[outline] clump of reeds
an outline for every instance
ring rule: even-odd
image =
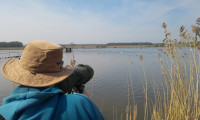
[[[153,111],[151,117],[152,120],[182,120],[180,119],[187,120],[191,120],[200,119],[200,109],[199,86],[200,64],[200,46],[199,42],[200,34],[200,18],[197,19],[197,25],[192,25],[192,30],[193,34],[188,33],[184,26],[181,26],[180,31],[180,40],[172,39],[171,34],[167,29],[167,26],[164,22],[162,26],[165,31],[165,39],[162,41],[166,44],[166,48],[164,52],[168,58],[165,65],[159,53],[158,56],[161,62],[161,68],[163,72],[164,79],[163,83],[163,95],[161,95],[157,92],[155,92],[155,103],[153,107]],[[186,50],[188,57],[181,57],[186,55],[179,47],[185,47],[184,49]]]
[[[129,70],[129,80],[127,76],[128,93],[128,105],[126,107],[126,120],[136,120],[137,116],[137,105],[134,100],[134,96],[133,85],[133,81],[130,69]],[[129,98],[132,94],[133,100],[133,105],[130,104]],[[130,96],[129,89],[129,83],[131,86],[131,94]],[[123,117],[121,115],[121,120],[122,120]]]
[[[145,78],[145,82],[144,93],[145,97],[144,110],[144,120],[148,119],[157,120],[194,120],[200,119],[200,103],[199,90],[200,58],[200,42],[198,41],[200,37],[200,18],[198,18],[196,22],[197,25],[191,25],[193,34],[189,34],[185,27],[181,25],[180,32],[180,38],[179,40],[171,38],[171,32],[167,28],[167,26],[164,22],[162,26],[164,28],[165,38],[163,41],[166,47],[164,50],[160,50],[168,57],[163,60],[162,61],[162,57],[160,53],[158,53],[158,57],[160,61],[163,78],[163,90],[161,93],[157,87],[156,89],[156,82],[154,88],[155,99],[152,111],[148,111],[147,106],[151,106],[147,101],[147,80],[144,68],[143,62],[143,58],[141,54],[139,56],[140,61],[141,61]],[[126,120],[137,119],[137,106],[134,101],[133,108],[129,104],[129,96],[128,98],[128,104],[126,108]],[[113,108],[113,119],[117,119],[117,108]],[[182,51],[179,47],[186,49],[187,54]],[[129,73],[131,82],[132,81],[131,74]],[[121,120],[123,119],[123,114],[121,114]],[[150,112],[151,116],[148,116],[148,112]],[[128,97],[129,95],[129,88],[128,86]],[[127,82],[129,84],[128,79]]]

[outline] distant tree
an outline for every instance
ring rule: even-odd
[[[115,45],[154,45],[152,43],[148,42],[134,42],[130,43],[107,43],[106,45],[112,46]]]
[[[22,42],[14,41],[12,42],[0,42],[0,47],[23,47],[23,43]]]

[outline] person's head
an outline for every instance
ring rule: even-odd
[[[63,63],[62,59],[63,55],[63,50],[61,46],[50,42],[38,40],[33,40],[28,43],[24,49],[24,50],[20,59],[11,59],[4,63],[1,70],[3,75],[9,80],[19,84],[21,85],[35,87],[46,87],[51,86],[62,81],[71,75],[73,71],[71,67],[63,67]]]

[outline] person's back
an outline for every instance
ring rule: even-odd
[[[11,95],[4,99],[1,107],[0,105],[0,114],[7,120],[22,120],[26,119],[43,120],[65,120],[63,119],[72,120],[100,120],[104,119],[102,115],[96,106],[88,97],[83,94],[69,94],[65,95],[63,91],[55,86],[55,84],[61,82],[72,74],[73,70],[69,68],[63,68],[60,62],[62,58],[61,53],[62,55],[61,48],[51,43],[40,41],[34,41],[26,46],[34,49],[34,45],[42,44],[46,44],[46,45],[50,44],[50,48],[46,47],[36,49],[32,52],[39,55],[32,55],[37,58],[32,58],[32,60],[30,56],[27,56],[31,49],[27,48],[23,54],[21,60],[11,60],[5,63],[2,68],[2,72],[5,77],[10,80],[20,84],[11,94]],[[48,49],[47,50],[46,54],[44,49]],[[40,49],[42,49],[42,53],[40,53]],[[54,59],[55,55],[58,57]],[[56,49],[54,51],[54,45]],[[18,66],[12,66],[16,64]],[[48,67],[48,69],[44,67]]]
[[[63,119],[72,120],[95,120],[93,119],[99,120],[103,119],[102,115],[101,114],[94,104],[92,103],[88,97],[82,94],[70,94],[66,95],[59,89],[55,87],[43,88],[38,88],[22,86],[18,86],[12,93],[12,94],[3,101],[3,106],[0,107],[0,112],[2,116],[9,120],[18,120],[33,119],[37,120],[41,119],[46,120],[65,120]]]

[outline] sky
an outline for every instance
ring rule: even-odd
[[[145,42],[160,43],[164,38],[164,31],[161,26],[164,21],[167,24],[168,28],[172,33],[172,37],[177,39],[179,30],[179,29],[183,24],[188,30],[191,29],[191,25],[194,25],[197,18],[200,17],[200,0],[0,0],[0,41],[8,42],[13,41],[19,41],[25,44],[32,40],[44,40],[60,44],[68,44],[72,43],[77,44],[101,44],[123,42],[127,43],[132,42]]]

